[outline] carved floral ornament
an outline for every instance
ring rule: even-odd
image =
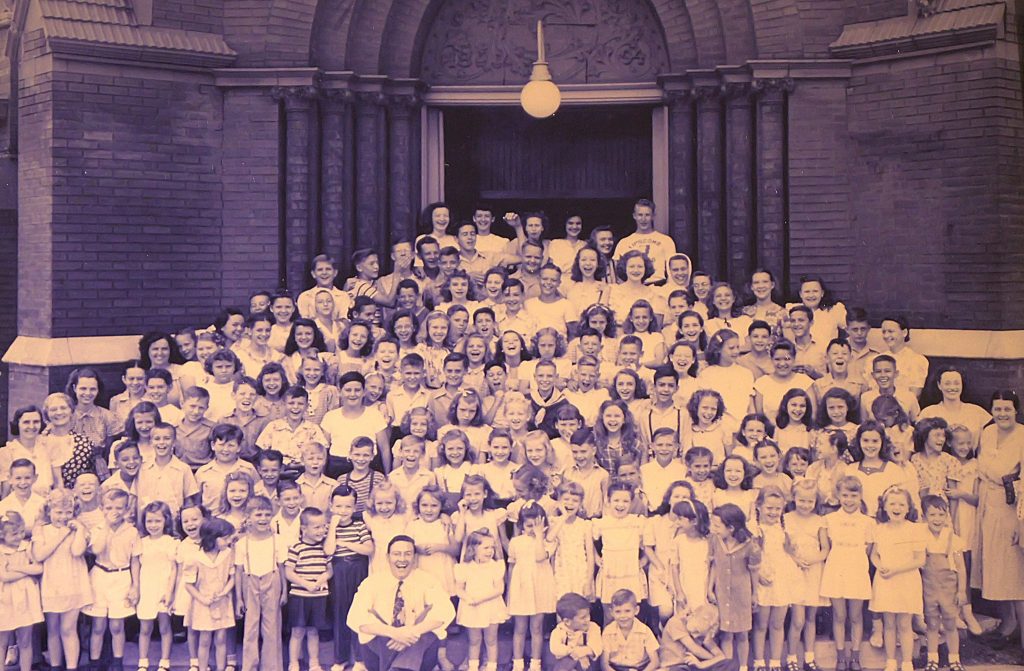
[[[445,0],[431,26],[421,60],[421,78],[430,84],[516,85],[527,81],[536,55],[535,22],[542,19],[546,28],[547,60],[557,83],[582,83],[654,81],[658,75],[671,70],[659,22],[645,0]]]

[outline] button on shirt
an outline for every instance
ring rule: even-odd
[[[90,547],[95,552],[97,564],[110,569],[122,569],[130,566],[133,547],[139,537],[137,529],[126,522],[112,530],[105,522],[93,528],[90,533]],[[102,550],[95,549],[102,545]]]
[[[401,616],[406,625],[412,625],[428,619],[442,623],[433,632],[441,641],[446,638],[448,625],[454,620],[455,612],[449,596],[437,578],[421,569],[414,569],[402,582],[401,594],[404,601]],[[394,611],[396,593],[399,581],[389,570],[371,575],[361,583],[353,600],[347,620],[348,627],[357,633],[361,644],[368,644],[375,636],[361,632],[363,626],[373,623],[390,625]]]
[[[641,667],[649,661],[652,655],[656,654],[659,648],[658,642],[651,629],[638,620],[634,620],[628,633],[624,633],[618,623],[614,622],[606,627],[602,635],[602,641],[605,653],[609,662],[613,664],[632,667]]]
[[[182,508],[185,498],[193,496],[199,492],[198,484],[190,468],[178,458],[172,457],[168,463],[162,466],[153,461],[143,463],[137,479],[137,489],[140,508],[153,501],[164,501],[175,514]]]

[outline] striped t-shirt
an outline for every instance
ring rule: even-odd
[[[363,520],[353,520],[350,524],[343,526],[339,524],[336,529],[335,536],[337,544],[334,554],[335,557],[352,557],[360,555],[348,548],[342,547],[341,543],[364,543],[371,540],[371,535]]]
[[[329,559],[323,548],[323,544],[311,545],[301,541],[289,547],[287,564],[291,566],[296,574],[307,580],[315,580],[327,572]],[[325,597],[329,594],[326,582],[323,589],[316,592],[310,591],[292,582],[289,589],[289,595],[305,597]]]

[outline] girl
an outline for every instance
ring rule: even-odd
[[[781,448],[786,451],[793,447],[810,448],[811,432],[813,425],[812,403],[809,394],[803,389],[789,389],[783,396],[776,417],[776,424],[777,428],[774,438]]]
[[[313,321],[305,318],[298,318],[291,326],[286,342],[283,347],[285,358],[282,364],[287,372],[288,381],[292,384],[297,384],[301,375],[301,366],[303,357],[309,356],[322,358],[328,363],[329,369],[333,366],[336,360],[329,352],[322,334]]]
[[[473,474],[465,477],[461,489],[461,497],[458,503],[458,510],[451,516],[455,529],[455,539],[461,545],[460,556],[465,561],[466,542],[472,532],[483,529],[488,531],[492,536],[500,541],[496,548],[499,557],[504,558],[504,550],[509,546],[504,526],[507,516],[506,510],[493,508],[493,491],[482,476]]]
[[[516,531],[515,524],[519,518],[519,513],[523,507],[532,503],[538,503],[550,517],[555,515],[558,510],[558,504],[548,493],[552,491],[551,480],[540,469],[530,464],[526,464],[517,470],[513,477],[514,499],[506,506],[507,516],[507,521],[512,524],[513,533]]]
[[[591,521],[581,518],[582,504],[585,494],[581,485],[572,481],[563,481],[555,491],[555,497],[559,505],[558,514],[552,517],[548,538],[555,543],[553,566],[556,588],[555,596],[560,597],[569,592],[577,593],[592,602],[595,598],[594,571],[596,554]]]
[[[873,613],[881,613],[884,621],[884,638],[886,658],[885,671],[897,671],[896,650],[898,636],[903,658],[900,668],[904,671],[913,671],[914,633],[912,625],[913,616],[922,614],[923,597],[920,570],[925,565],[926,528],[917,524],[917,513],[909,491],[900,487],[890,487],[882,495],[876,519],[878,523],[870,557],[876,569],[869,608]]]
[[[758,445],[766,439],[771,439],[774,434],[774,428],[770,421],[765,415],[757,413],[750,413],[743,417],[736,435],[736,444],[732,451],[732,455],[741,456],[751,463],[756,463],[755,450]]]
[[[611,597],[619,589],[630,589],[637,597],[638,601],[647,597],[647,585],[639,559],[645,522],[640,516],[628,514],[633,502],[633,488],[624,483],[615,481],[608,485],[603,517],[592,521],[594,540],[602,540],[602,549],[597,561],[599,569],[596,586],[596,592],[604,608],[605,622],[610,622],[612,616]]]
[[[846,435],[848,445],[852,445],[858,429],[858,423],[860,419],[856,401],[846,390],[839,388],[833,388],[824,393],[815,416],[819,429],[812,434],[810,447],[815,450],[819,443],[827,441],[829,434],[840,431]],[[847,465],[859,460],[859,455],[848,450],[840,452],[840,457]]]
[[[447,278],[440,288],[441,302],[435,309],[448,313],[450,307],[457,305],[465,308],[470,313],[481,306],[476,297],[475,285],[466,271],[461,269],[455,269]]]
[[[722,397],[725,412],[735,417],[741,417],[751,412],[754,380],[753,373],[748,369],[735,363],[740,354],[740,339],[736,332],[723,327],[710,338],[706,357],[708,365],[699,375],[698,380],[704,388],[717,391]]]
[[[813,275],[805,275],[800,277],[799,295],[801,303],[813,312],[813,320],[810,331],[812,339],[819,343],[827,343],[844,333],[846,328],[846,309],[843,303],[836,301],[821,278]],[[787,311],[792,305],[786,304]]]
[[[273,317],[268,313],[262,312],[250,315],[246,322],[250,333],[250,338],[244,342],[244,346],[240,346],[236,352],[243,366],[244,374],[255,379],[266,364],[283,361],[284,355],[268,345],[273,323]]]
[[[180,376],[182,391],[199,384],[208,381],[209,376],[204,368],[206,360],[221,348],[222,341],[219,335],[211,332],[201,332],[196,337],[195,359],[186,362],[180,366]]]
[[[369,574],[390,570],[387,555],[387,548],[392,538],[404,532],[407,524],[406,505],[396,487],[386,480],[373,488],[363,519],[371,535],[374,550],[370,558]]]
[[[851,451],[862,455],[861,461],[846,469],[847,473],[856,477],[862,481],[867,514],[874,516],[878,508],[881,495],[892,486],[900,484],[904,478],[903,470],[891,461],[892,445],[882,425],[874,421],[867,421],[858,428]]]
[[[386,397],[386,392],[393,384],[402,385],[400,366],[400,347],[398,342],[392,335],[387,335],[375,341],[372,361],[366,369],[368,375],[372,373],[379,374],[383,380],[382,395]]]
[[[13,633],[16,641],[21,671],[29,671],[32,667],[33,652],[32,639],[33,626],[43,621],[40,592],[36,577],[42,573],[44,567],[33,561],[24,521],[21,515],[13,510],[0,515],[0,612],[5,613],[0,625],[0,650],[7,650]]]
[[[550,482],[550,487],[556,487],[562,479],[556,472],[554,451],[549,438],[544,431],[534,430],[526,434],[523,441],[523,448],[525,465],[530,465],[541,471]]]
[[[713,497],[713,503],[716,508],[727,503],[737,505],[748,520],[753,520],[756,515],[755,499],[757,494],[752,488],[757,469],[740,456],[730,456],[722,461],[714,473],[713,478],[716,488]]]
[[[439,486],[445,497],[445,511],[452,511],[457,507],[464,481],[474,471],[473,464],[473,455],[467,435],[462,429],[453,428],[445,432],[442,436],[437,449],[438,456],[436,461],[437,465],[434,470]]]
[[[172,334],[174,341],[182,358],[182,362],[194,361],[196,357],[197,336],[195,330],[191,327],[183,327]]]
[[[427,407],[417,406],[410,409],[401,420],[399,429],[402,436],[414,436],[424,441],[425,447],[424,453],[428,468],[435,469],[440,465],[439,450],[436,438],[437,434],[432,413]],[[397,439],[392,446],[392,454],[398,454],[401,440]]]
[[[722,397],[719,392],[708,389],[700,389],[694,393],[687,404],[687,408],[691,421],[690,425],[684,430],[682,440],[684,454],[690,449],[696,446],[707,447],[713,454],[713,463],[718,464],[733,451],[733,437],[736,432],[735,420],[725,415]]]
[[[184,569],[184,587],[192,598],[188,621],[191,628],[199,633],[198,648],[198,669],[209,668],[211,639],[214,644],[216,669],[224,669],[226,664],[228,629],[235,626],[234,611],[232,600],[235,572],[233,553],[230,542],[236,530],[225,520],[215,518],[202,521],[199,533],[199,550],[191,554],[189,563]]]
[[[340,406],[340,393],[337,387],[326,383],[325,378],[327,372],[325,362],[317,357],[304,357],[301,362],[299,385],[305,388],[308,393],[308,402],[306,414],[306,420],[319,425],[326,413]]]
[[[788,502],[791,497],[792,479],[780,470],[782,453],[777,444],[773,441],[767,439],[761,441],[754,450],[756,462],[761,471],[754,479],[753,484],[754,489],[761,489],[768,486],[774,486],[780,489]]]
[[[807,393],[811,388],[814,382],[810,377],[803,373],[795,372],[793,367],[796,357],[796,346],[791,342],[783,340],[771,345],[770,352],[774,370],[770,375],[762,375],[754,382],[754,405],[758,412],[774,415],[781,413],[783,409],[782,400],[789,391],[796,390],[801,390]]]
[[[485,373],[486,367],[492,358],[487,338],[479,333],[471,332],[464,339],[464,352],[467,358],[467,370],[463,380],[463,386],[474,390],[482,397],[487,393],[487,385]]]
[[[742,341],[746,340],[746,335],[753,320],[745,314],[736,301],[735,293],[730,285],[724,282],[718,282],[712,287],[710,295],[710,304],[708,308],[708,318],[704,327],[706,335],[711,338],[720,330],[724,328],[730,329],[739,334],[743,334],[740,339],[742,351],[749,351],[749,344]]]
[[[782,462],[782,471],[791,478],[794,484],[802,480],[807,478],[807,472],[811,462],[811,456],[808,449],[800,447],[793,447],[785,452]]]
[[[690,399],[699,388],[696,376],[699,370],[699,364],[697,358],[697,350],[692,344],[681,341],[677,341],[668,347],[668,360],[677,374],[679,387],[674,397],[675,403],[680,407],[686,407]]]
[[[422,238],[429,235],[435,240],[442,249],[447,246],[458,246],[458,241],[454,236],[449,234],[447,230],[451,219],[449,206],[442,202],[430,203],[421,213],[418,230],[419,234],[416,239],[416,243]]]
[[[768,485],[759,491],[756,503],[758,539],[762,554],[756,590],[757,609],[753,637],[753,667],[756,671],[765,669],[765,638],[768,633],[769,649],[768,668],[777,671],[781,670],[785,620],[790,607],[794,602],[793,586],[800,580],[800,570],[789,550],[789,544],[782,517],[786,502],[785,493],[776,486]]]
[[[156,424],[162,421],[159,409],[153,404],[147,401],[143,401],[135,406],[130,412],[126,421],[123,435],[118,437],[111,445],[108,463],[108,467],[112,469],[116,467],[115,455],[118,442],[125,439],[136,442],[144,462],[152,462],[155,457],[155,453],[153,449],[151,433]]]
[[[80,521],[75,519],[75,501],[71,491],[61,488],[49,492],[46,504],[47,523],[35,531],[32,541],[32,559],[42,565],[41,599],[47,627],[47,639],[51,666],[60,668],[64,659],[66,669],[77,669],[80,649],[77,627],[78,614],[82,608],[92,602],[92,592],[86,562],[84,556],[87,544],[87,527]]]
[[[316,292],[314,296],[314,312],[313,319],[324,338],[329,352],[335,352],[337,347],[337,341],[343,326],[333,295],[330,290],[323,289]]]
[[[488,446],[487,453],[490,457],[490,461],[477,464],[475,471],[485,478],[494,492],[499,505],[511,501],[515,494],[512,478],[519,466],[511,461],[512,445],[512,439],[506,429],[491,429],[488,439]]]
[[[904,454],[908,461],[914,450],[914,429],[909,417],[896,399],[890,396],[880,396],[871,404],[871,415],[885,426],[890,442]]]
[[[723,652],[727,660],[735,655],[740,662],[740,669],[746,671],[745,663],[749,658],[749,633],[752,628],[753,597],[758,581],[758,567],[760,563],[760,549],[747,528],[747,517],[739,506],[729,503],[715,507],[710,519],[710,531],[713,536],[711,543],[711,568],[708,586],[708,601],[719,605]]]
[[[815,662],[816,614],[818,608],[829,604],[821,597],[821,587],[823,564],[826,555],[823,550],[826,539],[824,518],[818,514],[818,495],[816,482],[809,480],[800,480],[793,485],[793,510],[784,514],[783,520],[788,546],[799,569],[799,573],[791,588],[793,592],[790,623],[788,633],[788,653],[786,671],[819,671]],[[801,639],[804,645],[804,655],[802,667],[798,655]]]
[[[468,670],[476,671],[480,668],[481,643],[486,643],[487,671],[496,671],[498,662],[498,625],[508,619],[509,615],[503,596],[505,585],[505,563],[497,552],[495,539],[487,530],[479,530],[471,533],[467,539],[465,557],[455,568],[455,579],[459,601],[456,622],[469,630]],[[520,647],[520,669],[522,664]]]
[[[224,487],[220,503],[220,510],[224,512],[218,517],[231,523],[236,532],[232,538],[232,542],[238,538],[245,529],[247,516],[246,507],[254,492],[252,479],[245,472],[235,471],[224,477]]]
[[[577,254],[586,246],[586,240],[580,238],[583,227],[583,220],[579,215],[573,214],[566,219],[564,227],[565,231],[565,237],[551,240],[549,246],[548,253],[550,261],[561,269],[563,273],[569,273],[573,267]]]
[[[649,606],[657,609],[660,622],[664,624],[673,615],[675,603],[675,584],[672,576],[673,556],[675,549],[674,538],[677,532],[678,522],[674,509],[675,504],[692,498],[692,491],[683,483],[668,487],[666,491],[666,499],[654,512],[655,516],[649,519],[644,531],[643,542],[644,555],[648,563]],[[647,515],[647,505],[642,514]]]
[[[673,504],[672,509],[676,519],[676,533],[673,540],[674,546],[669,569],[671,573],[676,612],[692,613],[707,604],[710,563],[710,521],[708,512],[704,504],[695,499],[684,499]]]
[[[672,339],[684,341],[695,348],[699,364],[702,368],[706,357],[706,352],[708,341],[704,329],[704,319],[698,311],[688,310],[680,314],[675,323],[676,329]]]
[[[525,339],[516,331],[505,331],[502,335],[495,353],[494,362],[500,364],[504,369],[507,375],[506,386],[508,390],[523,390],[528,388],[529,381],[522,369],[522,364],[532,359],[526,348]]]
[[[221,349],[209,357],[204,364],[204,369],[209,377],[205,382],[201,382],[196,385],[206,389],[210,395],[209,404],[205,417],[213,422],[217,422],[231,413],[234,408],[232,394],[236,377],[241,369],[241,364],[234,353],[226,349]]]
[[[658,307],[654,309],[658,323],[664,316],[665,310],[663,302],[653,289],[644,282],[654,274],[653,265],[649,258],[639,250],[631,250],[623,255],[618,261],[616,270],[620,283],[615,285],[611,293],[609,304],[613,311],[624,318],[637,300],[645,300]]]
[[[602,403],[599,409],[593,432],[594,440],[597,447],[597,461],[600,466],[611,473],[617,472],[618,459],[623,453],[632,452],[642,463],[647,457],[647,447],[637,426],[633,414],[623,400],[609,400]]]
[[[408,523],[405,533],[414,539],[417,553],[417,567],[435,577],[448,595],[453,597],[457,595],[457,590],[454,558],[459,548],[454,539],[452,525],[447,518],[441,519],[445,500],[444,493],[435,485],[429,485],[421,489],[414,502],[412,507],[416,517]],[[438,651],[439,655],[438,663],[442,671],[454,671],[454,667],[448,659],[447,644],[443,643]]]
[[[837,671],[861,671],[860,652],[864,629],[863,614],[864,601],[871,597],[871,586],[868,559],[874,539],[875,521],[864,513],[863,486],[858,477],[844,476],[836,482],[835,492],[840,508],[824,517],[824,534],[819,538],[826,557],[822,572],[820,596],[831,601],[833,614],[833,637],[837,652]],[[846,624],[848,620],[850,626],[849,649],[846,645]]]
[[[508,392],[505,397],[505,418],[508,430],[513,443],[513,460],[520,464],[525,462],[523,441],[530,430],[529,424],[532,414],[532,408],[529,400],[519,392]]]
[[[179,512],[179,526],[183,540],[178,544],[175,557],[177,572],[177,583],[174,590],[174,602],[172,611],[175,616],[184,618],[187,631],[187,644],[189,656],[189,671],[196,671],[200,670],[198,659],[198,635],[191,625],[189,618],[192,605],[192,595],[185,587],[185,567],[193,564],[197,555],[201,553],[200,546],[200,533],[203,522],[209,519],[209,513],[203,506],[186,504]]]
[[[362,372],[370,363],[370,357],[373,351],[373,340],[371,324],[361,321],[353,321],[338,340],[338,351],[336,356],[337,364],[337,376],[350,371]]]
[[[952,437],[946,448],[960,463],[960,479],[945,492],[948,499],[955,503],[954,530],[964,543],[965,551],[965,563],[969,576],[973,549],[976,547],[976,532],[978,493],[978,465],[975,456],[975,440],[970,430],[962,424],[955,424],[950,428]],[[972,635],[980,635],[983,631],[973,613],[971,605],[969,601],[961,606],[961,617]]]
[[[161,656],[158,666],[158,671],[169,671],[172,641],[170,613],[174,600],[174,590],[177,579],[176,557],[179,542],[173,537],[173,523],[170,508],[164,502],[154,501],[143,508],[139,515],[141,523],[141,536],[133,548],[131,569],[134,584],[138,587],[132,597],[138,599],[136,610],[140,623],[139,642],[139,669],[147,668],[149,664],[148,653],[155,619],[159,627]]]
[[[271,420],[283,418],[287,413],[286,406],[283,395],[286,388],[287,374],[283,366],[279,363],[271,363],[264,366],[256,379],[257,383],[257,392],[260,398],[260,404],[266,411],[267,417]]]
[[[921,497],[931,494],[947,499],[946,492],[955,488],[960,478],[961,465],[955,456],[945,451],[952,440],[952,434],[944,418],[922,418],[914,429],[915,452],[910,459],[917,472]],[[955,514],[955,502],[952,512]]]
[[[650,406],[647,390],[647,386],[636,371],[630,368],[622,368],[612,378],[609,390],[610,399],[623,401],[629,409],[634,419]]]
[[[747,307],[744,312],[753,319],[766,321],[772,329],[773,333],[777,333],[777,327],[784,316],[785,310],[783,306],[776,303],[773,295],[776,288],[776,282],[773,274],[768,269],[758,268],[752,274],[749,283],[749,288],[755,302]]]
[[[828,435],[828,440],[821,443],[812,453],[813,459],[807,470],[806,478],[817,483],[819,502],[823,509],[830,512],[838,509],[840,504],[836,492],[836,485],[838,481],[845,473],[846,466],[838,456],[847,449],[845,432],[836,432]]]
[[[98,477],[92,473],[82,473],[75,480],[73,491],[77,512],[76,519],[88,530],[103,522],[103,512],[99,503],[100,483]]]
[[[450,430],[459,429],[464,433],[468,440],[467,446],[475,445],[486,446],[490,428],[484,425],[483,401],[475,390],[463,388],[449,407],[448,417],[438,419],[447,423],[438,430],[438,435],[442,436]],[[486,455],[481,453],[479,461],[486,461]],[[470,458],[471,463],[477,459]]]
[[[481,306],[489,307],[494,309],[498,306],[502,305],[504,299],[502,289],[504,283],[508,278],[508,274],[504,268],[496,267],[491,269],[484,275],[483,290],[484,295],[481,301]]]
[[[618,346],[617,325],[615,313],[608,305],[594,303],[582,311],[579,322],[580,327],[588,327],[600,332],[602,345],[601,354],[602,360],[611,363],[615,361]],[[578,338],[570,347],[570,357],[575,361],[581,352]],[[605,290],[611,289],[607,286]]]
[[[623,323],[623,333],[637,335],[643,342],[644,359],[641,363],[650,368],[654,368],[665,362],[665,346],[664,339],[660,332],[653,308],[650,302],[643,300],[638,300],[631,306]]]
[[[566,289],[566,298],[575,306],[585,305],[606,304],[610,298],[610,288],[605,280],[608,273],[607,259],[595,249],[589,245],[580,249],[576,254],[570,273],[570,282]]]
[[[103,393],[103,386],[98,373],[90,368],[75,369],[68,378],[65,392],[72,400],[74,409],[72,419],[71,430],[75,433],[86,436],[94,445],[100,446],[105,445],[110,437],[120,432],[123,424],[113,412],[96,404],[97,397]]]
[[[424,359],[424,383],[433,390],[439,388],[444,384],[443,365],[444,358],[451,352],[446,343],[450,325],[449,318],[445,313],[435,310],[426,316],[423,327],[424,334],[415,350]]]
[[[529,671],[540,671],[544,645],[543,626],[544,616],[555,611],[555,581],[550,559],[555,545],[547,539],[547,515],[541,506],[531,502],[520,511],[517,526],[518,534],[508,545],[508,555],[511,568],[509,579],[508,613],[514,617],[513,650],[513,670],[522,671],[526,634],[529,627],[531,643]]]
[[[388,385],[383,374],[376,372],[368,372],[365,376],[364,394],[363,405],[368,408],[372,408],[381,413],[381,415],[390,420],[388,414],[386,399]]]

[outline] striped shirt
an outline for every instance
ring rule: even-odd
[[[372,491],[387,479],[380,471],[371,470],[370,474],[358,480],[351,477],[351,472],[339,479],[339,482],[348,485],[357,494],[355,512],[357,515],[362,513],[366,510]]]
[[[287,565],[291,567],[297,575],[308,580],[315,580],[328,571],[329,559],[323,550],[323,544],[311,545],[300,540],[289,548],[287,560]],[[328,593],[327,585],[325,582],[323,589],[316,592],[310,591],[294,583],[290,584],[289,595],[311,598],[316,597],[326,597]]]
[[[335,536],[337,544],[333,557],[351,557],[362,556],[346,547],[342,547],[341,543],[364,543],[371,540],[371,535],[365,524],[362,520],[353,520],[350,524],[343,526],[339,524],[336,529]]]

